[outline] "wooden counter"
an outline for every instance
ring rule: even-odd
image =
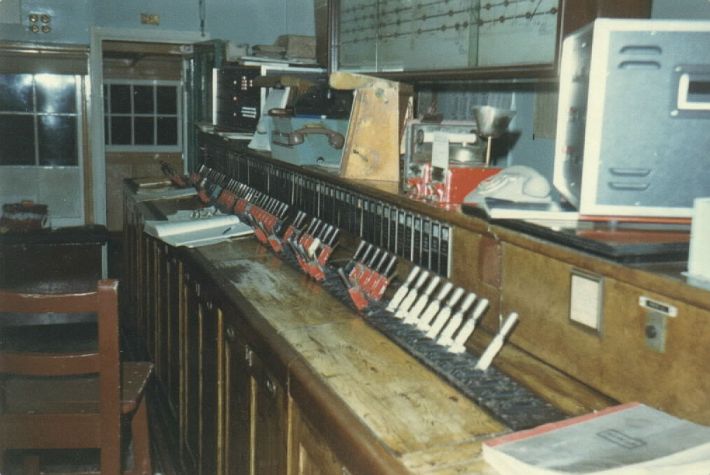
[[[481,441],[509,430],[373,328],[325,290],[269,252],[251,236],[197,249],[165,249],[163,244],[142,234],[136,249],[169,262],[173,257],[182,263],[182,280],[188,282],[173,315],[137,325],[148,333],[148,354],[154,358],[166,398],[170,399],[172,370],[165,365],[179,366],[179,390],[173,400],[175,418],[182,434],[186,465],[204,473],[232,473],[229,454],[231,443],[218,441],[229,432],[231,412],[212,407],[215,413],[205,412],[207,394],[216,403],[230,408],[236,400],[249,400],[242,395],[229,397],[219,390],[234,383],[224,376],[230,373],[244,350],[258,359],[273,380],[265,386],[277,394],[282,390],[287,396],[274,412],[283,413],[286,420],[271,426],[285,429],[285,465],[268,470],[286,468],[288,473],[301,473],[297,454],[307,450],[299,446],[297,430],[314,432],[318,441],[310,450],[330,449],[338,463],[352,473],[488,473],[480,457]],[[545,396],[556,401],[570,413],[580,413],[609,404],[609,400],[519,352],[515,357],[538,370],[536,378],[554,382]],[[155,218],[194,205],[188,200],[171,200],[137,204],[133,219]],[[181,356],[170,361],[162,347],[170,345],[169,321],[182,327]],[[159,296],[144,295],[137,300],[147,302],[156,314],[163,315],[170,306],[168,293],[150,285]],[[156,278],[164,282],[170,278],[141,264],[137,266],[148,270],[147,283]],[[229,331],[243,350],[225,351]],[[190,372],[202,374],[197,389],[190,389]],[[199,394],[201,410],[189,402]],[[214,426],[215,436],[206,433],[204,428]],[[212,456],[217,460],[205,463],[202,458]],[[166,263],[158,263],[151,268],[160,270]],[[251,461],[257,474],[259,461]],[[215,368],[204,363],[215,360]],[[195,425],[198,434],[190,435]]]
[[[146,343],[179,430],[181,453],[195,473],[308,473],[307,466],[330,473],[487,473],[480,456],[481,440],[509,430],[417,362],[320,287],[248,237],[195,250],[173,249],[141,234],[141,221],[198,205],[195,199],[135,202],[132,187],[126,187],[126,238],[131,259],[129,301],[139,307],[135,323],[128,324]],[[218,138],[208,137],[209,144],[226,148],[219,153],[205,149],[209,164],[264,192],[282,192],[283,171],[323,184],[332,184],[452,225],[450,281],[491,300],[491,307],[466,347],[479,355],[499,325],[499,314],[518,311],[521,320],[494,364],[567,414],[581,414],[619,402],[639,401],[700,423],[710,424],[710,384],[704,364],[710,354],[710,292],[687,284],[681,273],[685,262],[625,264],[495,223],[422,204],[381,189],[270,161],[262,156],[257,161]],[[592,329],[570,319],[572,276],[583,275],[598,283],[599,329]],[[403,276],[412,264],[402,259],[399,274]],[[660,333],[662,340],[650,338],[649,326]],[[675,310],[675,316],[663,314],[663,306]],[[357,242],[358,236],[345,236],[344,242]],[[645,298],[652,300],[652,307],[640,305]]]
[[[498,330],[499,315],[515,310],[522,317],[511,338],[513,345],[613,399],[626,402],[637,400],[700,423],[710,424],[710,383],[703,363],[710,358],[708,323],[710,319],[710,289],[690,284],[682,273],[688,267],[676,233],[669,233],[665,240],[678,258],[671,262],[666,254],[658,261],[626,263],[568,244],[554,233],[531,233],[509,223],[489,221],[453,210],[442,210],[370,184],[342,179],[317,170],[296,167],[247,151],[239,145],[208,134],[203,134],[206,165],[266,193],[279,193],[284,186],[283,174],[313,183],[322,189],[335,186],[357,195],[359,199],[370,199],[451,225],[451,268],[449,277],[453,282],[491,300],[491,308],[483,318],[482,329],[490,334]],[[590,329],[570,320],[572,275],[581,273],[599,281],[600,296],[599,329]],[[473,351],[478,350],[491,338],[482,333],[469,342]],[[510,369],[527,384],[537,384],[523,370]],[[661,337],[654,340],[646,336],[650,324]],[[645,245],[644,232],[637,232],[635,244]],[[658,246],[659,238],[648,233],[648,242]],[[659,310],[665,307],[675,311],[675,318]],[[640,305],[645,298],[651,301],[651,307]]]

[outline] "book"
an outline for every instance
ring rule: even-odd
[[[168,244],[175,247],[183,246],[193,247],[213,244],[234,237],[252,234],[254,230],[248,225],[241,222],[237,216],[231,215],[218,215],[204,218],[180,220],[149,220],[144,222],[144,231],[148,234],[159,239]]]
[[[639,403],[630,403],[609,408],[594,413],[540,426],[536,428],[506,435],[483,442],[483,458],[502,475],[582,474],[609,475],[636,474],[659,475],[710,474],[710,428],[681,419]]]

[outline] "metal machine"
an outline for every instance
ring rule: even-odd
[[[219,131],[250,133],[255,132],[261,114],[266,113],[263,109],[267,95],[267,88],[259,86],[257,78],[264,76],[301,75],[308,77],[320,75],[325,71],[319,68],[299,67],[291,66],[287,64],[261,63],[249,61],[237,64],[225,64],[220,68],[213,69],[213,123]]]
[[[609,19],[600,19],[568,37],[564,42],[561,69],[554,184],[563,196],[585,215],[604,215],[646,217],[690,217],[694,197],[710,196],[710,55],[710,22]]]
[[[499,172],[501,168],[487,167],[484,161],[485,152],[480,140],[476,122],[468,121],[456,121],[426,122],[417,119],[408,121],[405,133],[405,153],[403,159],[402,187],[412,198],[429,200],[441,204],[457,204],[484,179]]]

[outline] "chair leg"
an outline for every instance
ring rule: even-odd
[[[135,475],[152,475],[150,448],[150,441],[146,398],[145,394],[133,416],[131,422],[131,430],[133,450],[134,467],[132,473]]]

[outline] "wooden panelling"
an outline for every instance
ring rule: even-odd
[[[223,436],[221,472],[229,475],[248,474],[251,470],[251,450],[253,443],[253,431],[251,423],[255,397],[252,378],[249,369],[249,349],[233,322],[226,323],[223,358],[224,364],[223,399],[224,408],[223,417]]]
[[[316,475],[348,473],[337,456],[329,446],[323,443],[324,438],[304,416],[292,398],[290,402],[291,424],[291,434],[289,453],[288,475]]]
[[[710,356],[707,346],[695,343],[710,339],[710,322],[706,313],[673,297],[622,283],[610,277],[602,277],[603,299],[601,332],[598,334],[569,321],[571,271],[578,267],[506,243],[504,247],[502,309],[519,312],[520,320],[511,337],[511,342],[564,372],[621,402],[638,400],[680,416],[704,423],[710,423],[710,407],[707,403],[710,392],[710,383],[706,377],[706,362]],[[664,353],[659,353],[647,347],[645,339],[646,310],[639,306],[639,299],[642,295],[676,306],[678,310],[678,317],[668,319],[666,348]]]
[[[602,356],[602,373],[599,380],[591,384],[608,386],[608,393],[621,401],[638,400],[655,407],[706,425],[710,424],[710,380],[707,376],[707,363],[710,359],[710,347],[706,344],[710,339],[710,320],[706,312],[670,297],[616,281],[607,278],[605,288],[603,340],[605,350]],[[646,310],[639,305],[640,295],[677,307],[678,317],[667,318],[665,351],[661,353],[651,350],[645,343]]]
[[[451,280],[456,284],[476,293],[481,298],[489,299],[489,307],[485,314],[489,316],[493,315],[497,317],[499,312],[500,280],[500,244],[493,235],[484,234],[456,226],[453,233],[452,260],[452,269]]]

